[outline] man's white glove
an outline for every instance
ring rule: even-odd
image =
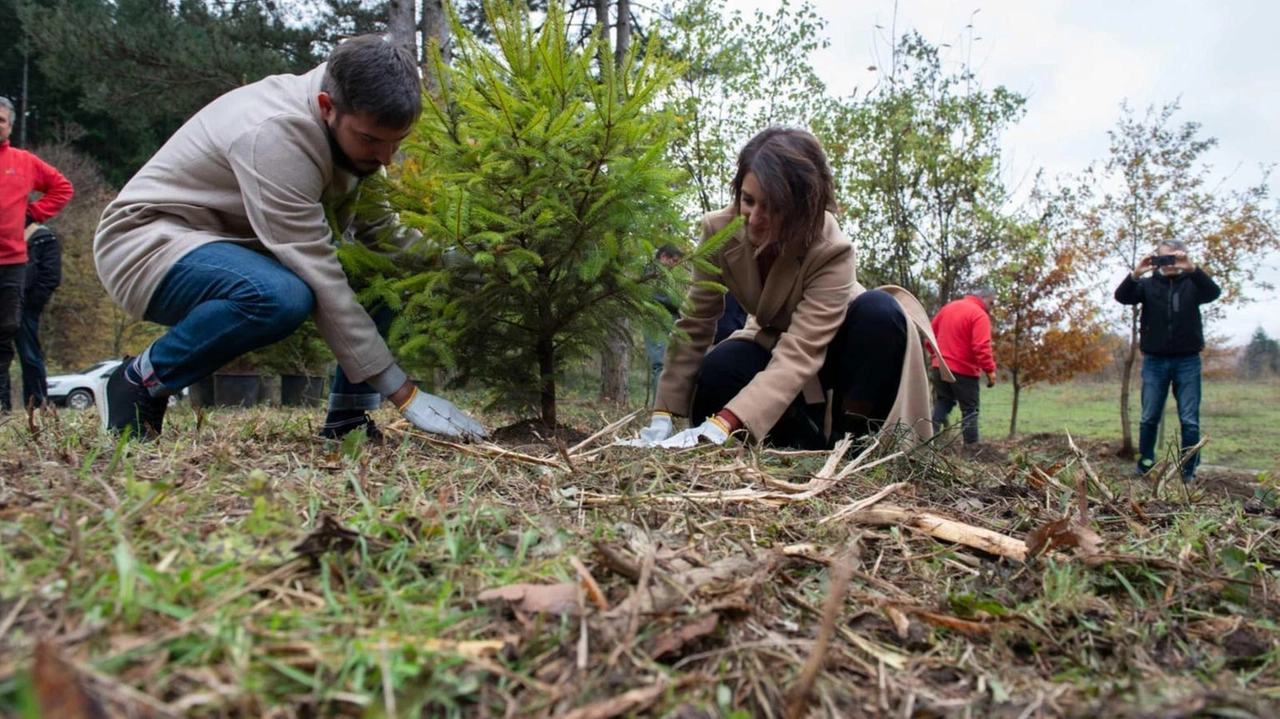
[[[415,386],[410,399],[398,408],[404,417],[421,430],[454,438],[479,439],[487,438],[487,432],[481,425],[464,412],[448,401],[420,390]]]
[[[681,449],[694,447],[704,439],[721,446],[727,442],[729,435],[729,428],[718,416],[712,416],[699,426],[685,430],[657,443],[658,447],[669,449]]]
[[[659,411],[652,414],[650,426],[641,430],[638,438],[617,440],[613,443],[617,446],[654,447],[662,440],[670,436],[674,429],[673,419],[671,413]]]

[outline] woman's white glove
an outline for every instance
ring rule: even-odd
[[[681,449],[694,447],[705,439],[717,445],[722,445],[726,443],[729,437],[729,427],[718,416],[712,416],[699,426],[685,430],[657,443],[658,447],[669,449]]]
[[[613,443],[618,446],[653,447],[671,435],[674,429],[673,418],[670,413],[659,411],[652,414],[650,426],[641,430],[638,438],[617,440]]]
[[[420,390],[415,386],[409,400],[398,408],[404,417],[421,430],[454,438],[479,439],[487,438],[488,434],[482,426],[464,412],[448,401]]]

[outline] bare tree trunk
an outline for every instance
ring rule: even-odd
[[[631,21],[630,0],[617,0],[616,56],[614,62],[620,67],[629,50],[632,31]]]
[[[23,58],[23,69],[22,73],[20,107],[16,118],[9,118],[13,121],[20,122],[19,136],[17,146],[26,150],[27,146],[28,112],[29,52],[24,43]]]
[[[552,339],[549,337],[538,341],[536,350],[539,366],[541,420],[549,428],[555,429],[558,425],[554,345]]]
[[[1015,438],[1016,432],[1021,386],[1019,381],[1017,368],[1011,371],[1011,377],[1013,392],[1011,414],[1009,429],[1009,438]]]
[[[416,4],[415,0],[389,0],[388,7],[388,30],[393,39],[397,42],[416,49],[416,22],[415,14]]]
[[[1126,459],[1132,459],[1135,454],[1132,434],[1130,405],[1131,393],[1131,382],[1138,349],[1137,324],[1136,309],[1131,316],[1131,335],[1129,347],[1122,366],[1121,379],[1120,409],[1122,428],[1122,444],[1116,454],[1120,457]]]
[[[425,88],[430,97],[434,98],[438,101],[441,95],[441,78],[436,76],[431,66],[432,48],[438,46],[443,65],[451,65],[452,57],[452,47],[448,21],[443,0],[423,0],[421,9],[420,28],[423,44],[421,65]]]
[[[602,54],[597,58],[598,62],[603,62],[604,51],[608,49],[609,43],[609,0],[595,0],[596,21],[600,32],[601,40],[601,50]]]
[[[601,364],[601,377],[600,400],[622,404],[629,402],[629,385],[627,373],[631,346],[630,342],[629,319],[621,318],[617,323],[615,330],[606,341],[602,349]]]

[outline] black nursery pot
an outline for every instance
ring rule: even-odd
[[[256,405],[259,401],[262,385],[262,376],[255,374],[215,374],[214,379],[214,405],[228,407],[250,407]]]
[[[325,399],[325,379],[319,376],[297,375],[282,375],[280,385],[280,401],[282,406],[301,407],[316,407]]]

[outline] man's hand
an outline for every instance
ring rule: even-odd
[[[993,372],[987,372],[985,373],[987,380],[987,387],[990,388],[994,387],[996,384],[996,374]]]
[[[418,428],[425,431],[458,439],[470,439],[474,440],[487,438],[488,434],[481,425],[447,400],[421,391],[415,385],[408,400],[402,404],[397,405],[403,416]]]
[[[1177,251],[1173,253],[1176,260],[1174,267],[1186,273],[1194,272],[1197,267],[1194,263],[1191,262],[1186,252],[1184,251]]]
[[[657,443],[657,446],[667,449],[682,449],[695,446],[705,439],[717,445],[722,445],[727,442],[729,435],[729,427],[718,417],[712,416],[699,426],[682,431],[669,438]]]
[[[641,431],[638,438],[618,440],[613,443],[618,446],[652,447],[670,436],[674,429],[673,418],[671,413],[659,411],[653,413],[650,425]]]
[[[1132,274],[1133,279],[1137,280],[1152,270],[1152,255],[1145,255],[1140,258]]]

